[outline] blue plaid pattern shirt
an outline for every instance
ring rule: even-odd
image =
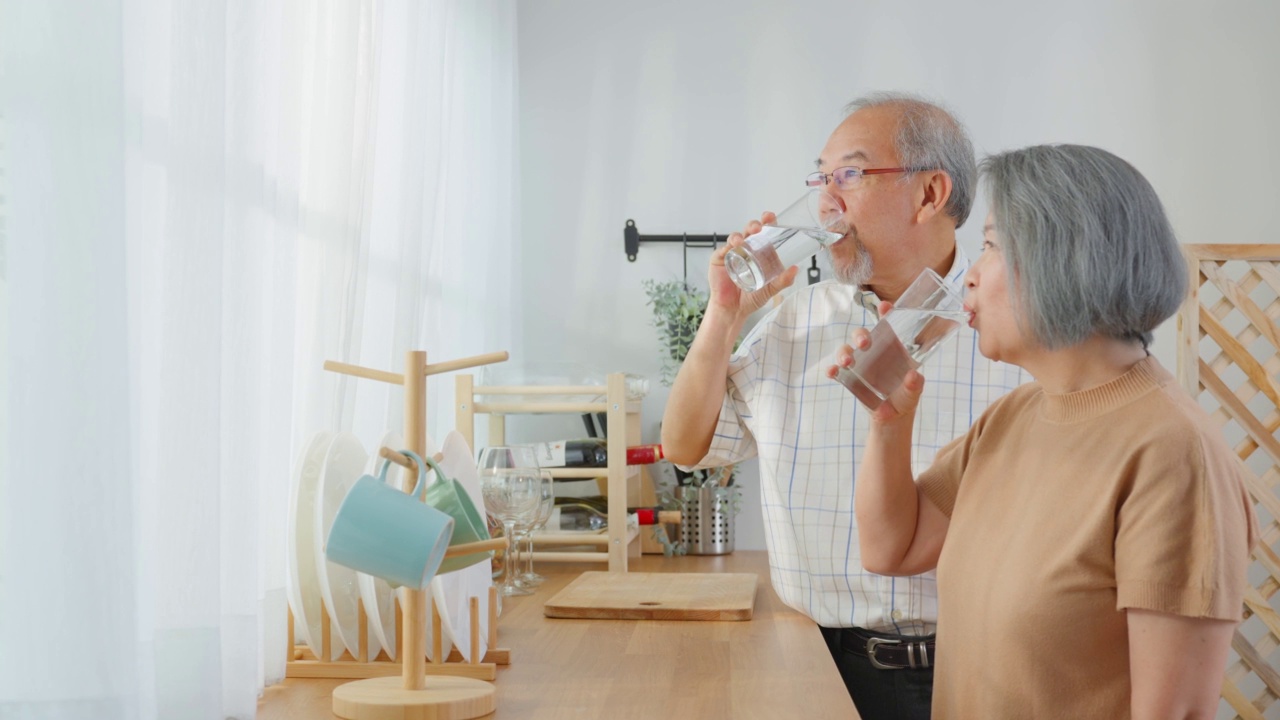
[[[855,627],[911,635],[932,634],[938,614],[934,574],[894,578],[865,572],[859,555],[853,491],[869,424],[868,412],[844,387],[824,375],[840,346],[848,342],[855,327],[872,327],[878,320],[875,294],[834,281],[826,281],[794,291],[753,328],[730,360],[728,388],[711,446],[699,467],[726,465],[758,456],[765,532],[773,585],[782,601],[826,627]],[[935,351],[920,370],[927,380],[917,413],[912,466],[917,474],[928,467],[937,451],[968,428],[992,402],[1028,379],[1019,367],[990,361],[979,353],[976,332],[966,326]],[[960,289],[970,262],[959,247],[947,280]]]

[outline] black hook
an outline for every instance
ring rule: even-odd
[[[625,252],[630,262],[635,262],[637,258],[640,242],[640,236],[634,220],[628,219],[625,224],[624,229],[624,244]]]

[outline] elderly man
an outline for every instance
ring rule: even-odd
[[[978,176],[972,146],[960,124],[942,108],[908,95],[879,93],[851,102],[848,116],[831,134],[807,183],[841,196],[846,206],[840,240],[827,247],[836,278],[792,293],[754,328],[731,357],[732,348],[749,316],[795,280],[795,267],[755,294],[742,293],[729,278],[723,265],[725,251],[744,242],[738,233],[711,258],[709,304],[698,334],[672,388],[661,427],[664,450],[673,462],[700,467],[737,463],[755,455],[760,460],[761,496],[773,586],[784,602],[817,622],[861,716],[867,720],[929,717],[932,689],[933,636],[937,614],[934,576],[890,578],[863,570],[852,500],[870,413],[824,372],[855,328],[875,325],[878,301],[894,301],[927,266],[959,287],[970,263],[956,244],[955,231],[969,216]],[[1022,382],[1021,370],[982,358],[973,331],[965,328],[929,360],[930,377],[916,417],[914,464],[922,471],[942,445],[964,432],[990,403]],[[744,234],[758,233],[762,224],[752,221]]]

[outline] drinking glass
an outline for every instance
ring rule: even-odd
[[[533,532],[543,528],[551,515],[555,505],[554,480],[549,470],[541,471],[542,482],[539,507],[530,525],[524,534],[526,540],[525,565],[525,571],[516,578],[520,584],[526,587],[535,587],[543,582],[545,578],[533,571]]]
[[[725,257],[725,267],[734,283],[747,292],[757,291],[785,272],[787,268],[803,262],[814,255],[823,247],[840,239],[843,234],[829,230],[841,221],[845,212],[845,204],[841,198],[816,188],[808,192],[777,215],[773,224],[763,226],[762,230],[746,238],[743,244],[728,251]]]
[[[865,350],[854,348],[852,367],[838,367],[834,379],[841,383],[867,407],[874,410],[900,385],[909,371],[917,368],[969,317],[963,306],[963,298],[932,269],[926,268],[898,299],[894,306],[870,331],[871,345]]]
[[[504,537],[508,538],[509,549],[505,558],[503,580],[500,591],[503,596],[529,595],[532,591],[521,587],[514,581],[519,569],[514,556],[516,550],[515,527],[527,523],[536,515],[540,498],[541,477],[532,446],[494,446],[482,450],[478,464],[482,494],[488,511],[503,523]]]

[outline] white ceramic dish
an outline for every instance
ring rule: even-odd
[[[360,596],[364,604],[372,630],[370,642],[372,648],[372,637],[376,635],[381,648],[386,650],[388,657],[396,661],[397,632],[396,601],[399,596],[396,590],[383,580],[358,572]],[[388,483],[397,488],[408,491],[416,481],[416,477],[411,479],[407,475],[407,471],[395,465],[388,472]],[[428,657],[432,659],[434,635],[430,615],[434,598],[432,593],[427,593],[427,617],[425,642]],[[389,431],[382,439],[378,449],[385,447],[400,451],[404,446],[403,436],[394,431]],[[376,477],[383,461],[377,451],[370,458],[366,471]],[[453,647],[446,632],[442,633],[443,652],[446,657]],[[432,455],[436,450],[429,436],[426,441],[427,452]]]
[[[321,591],[315,569],[316,548],[312,541],[313,535],[315,495],[326,454],[332,439],[332,433],[321,431],[312,436],[300,454],[294,468],[287,523],[287,562],[288,579],[287,592],[294,619],[295,641],[306,643],[319,658],[322,626]]]
[[[316,550],[316,572],[323,599],[333,621],[337,642],[331,642],[331,659],[336,661],[342,654],[344,647],[354,656],[358,656],[359,626],[359,590],[356,570],[327,561],[323,553],[324,543],[341,503],[362,474],[368,461],[368,455],[359,439],[354,434],[343,432],[334,437],[327,454],[314,506],[313,544]],[[377,655],[370,646],[370,656]]]
[[[388,656],[393,662],[396,658],[396,642],[395,591],[386,581],[363,573],[358,573],[359,590],[372,631],[370,638],[371,647],[375,636],[380,647],[386,650]],[[403,448],[403,437],[398,433],[390,430],[383,437],[377,449],[384,447],[398,450]],[[387,479],[389,484],[398,489],[404,488],[402,477],[408,472],[399,466],[393,466],[388,470]],[[376,477],[384,461],[375,449],[366,468],[366,472]],[[369,657],[377,657],[372,649]]]
[[[433,583],[433,595],[441,606],[442,624],[446,635],[467,661],[471,659],[473,650],[470,642],[470,617],[469,602],[471,597],[479,598],[480,609],[479,647],[474,649],[478,654],[477,660],[482,660],[487,650],[489,607],[489,589],[492,584],[492,561],[486,560],[457,571],[438,576]],[[485,513],[479,478],[472,450],[460,433],[453,431],[445,438],[442,448],[443,459],[439,464],[446,475],[457,480],[466,491],[483,517]]]

